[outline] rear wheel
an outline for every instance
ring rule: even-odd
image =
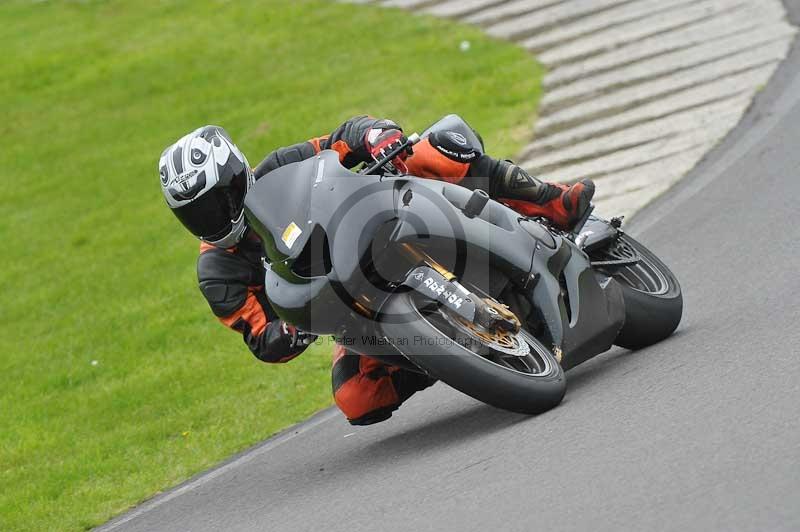
[[[478,400],[507,410],[529,414],[541,413],[558,405],[564,396],[566,383],[563,370],[551,351],[534,337],[522,329],[519,333],[487,331],[454,314],[446,308],[415,293],[397,295],[388,305],[387,313],[409,317],[400,323],[384,323],[383,330],[389,339],[407,338],[411,341],[402,350],[410,360],[434,377]]]
[[[625,323],[614,344],[625,348],[636,349],[657,343],[672,334],[681,320],[683,306],[681,288],[675,276],[663,262],[643,245],[628,235],[623,233],[615,244],[592,254],[592,262],[608,263],[608,265],[597,265],[596,268],[615,279],[621,286],[625,304]]]

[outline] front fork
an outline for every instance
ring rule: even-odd
[[[411,270],[402,284],[431,299],[435,300],[457,315],[470,322],[489,330],[502,330],[517,333],[521,327],[518,318],[504,306],[490,298],[483,298],[471,292],[458,282],[456,276],[424,252],[409,244],[403,244],[402,247],[405,252],[418,266]]]

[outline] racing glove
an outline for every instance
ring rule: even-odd
[[[264,331],[261,341],[263,345],[258,351],[258,358],[266,362],[281,362],[289,360],[299,355],[312,343],[316,340],[317,336],[300,330],[282,320],[276,320],[269,323]]]
[[[305,332],[281,320],[280,322],[284,334],[291,336],[290,345],[291,349],[301,349],[303,350],[311,344],[317,339],[317,336],[313,334]]]
[[[372,128],[366,134],[365,139],[365,143],[372,158],[376,161],[384,157],[386,154],[395,149],[407,141],[407,137],[403,134],[402,130],[393,128],[389,129],[382,129]],[[405,163],[412,150],[408,149],[403,151],[394,158],[388,163],[384,167],[388,172],[398,174],[408,174],[408,168]]]

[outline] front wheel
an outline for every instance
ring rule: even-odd
[[[592,261],[602,263],[624,263],[620,265],[597,266],[597,268],[616,280],[621,285],[625,306],[625,323],[614,343],[622,348],[637,349],[654,344],[666,338],[674,332],[681,320],[683,304],[681,289],[676,277],[660,259],[643,245],[628,235],[623,233],[614,244],[593,254]],[[638,258],[638,261],[625,263]]]
[[[518,333],[492,333],[478,329],[436,303],[414,293],[398,294],[388,302],[384,311],[386,315],[403,317],[382,324],[383,333],[391,340],[407,339],[407,343],[401,347],[404,355],[435,378],[476,399],[502,409],[529,414],[538,414],[559,405],[565,393],[566,383],[563,370],[551,351],[534,337],[523,330]]]

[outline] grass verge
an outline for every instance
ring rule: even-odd
[[[391,117],[410,130],[420,130],[443,114],[457,111],[484,135],[488,149],[495,155],[513,155],[524,139],[508,132],[527,132],[535,113],[541,70],[528,54],[508,44],[491,41],[474,28],[397,11],[307,0],[172,2],[3,2],[0,6],[0,44],[5,60],[0,85],[0,128],[6,141],[0,156],[0,233],[5,249],[0,270],[0,429],[0,530],[76,530],[98,525],[117,513],[330,404],[329,345],[317,346],[285,367],[259,364],[237,337],[215,322],[196,286],[194,265],[198,246],[166,209],[158,187],[156,163],[163,146],[201,124],[223,124],[255,165],[270,149],[328,132],[349,116],[363,113]]]

